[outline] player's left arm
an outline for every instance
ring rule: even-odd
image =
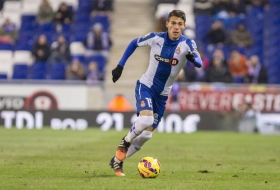
[[[197,46],[194,40],[187,39],[186,42],[189,47],[190,47],[190,51],[186,56],[187,60],[193,63],[195,67],[199,67],[198,68],[202,67],[202,60],[199,53],[197,49]]]

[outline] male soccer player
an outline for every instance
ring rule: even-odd
[[[135,39],[130,42],[116,68],[112,70],[112,79],[114,83],[120,78],[124,67],[127,60],[137,47],[147,46],[151,46],[149,65],[147,70],[137,82],[135,90],[137,113],[139,117],[137,121],[133,125],[127,135],[123,137],[116,151],[116,155],[111,159],[110,164],[114,170],[116,176],[126,176],[123,172],[123,160],[127,157],[129,157],[139,150],[140,150],[146,141],[152,138],[152,133],[158,125],[165,111],[167,99],[172,87],[174,80],[186,63],[188,59],[191,62],[197,67],[202,67],[202,61],[197,49],[196,43],[192,40],[182,35],[182,32],[186,26],[186,17],[184,12],[180,10],[174,10],[169,13],[166,23],[167,32],[155,33],[150,33],[144,36]]]

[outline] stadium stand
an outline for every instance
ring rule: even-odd
[[[94,15],[92,15],[93,7],[93,0],[47,0],[55,13],[64,1],[73,13],[73,21],[69,24],[57,24],[52,22],[40,24],[36,19],[41,0],[23,0],[21,1],[5,1],[0,15],[0,24],[2,24],[7,17],[11,22],[15,24],[18,31],[17,40],[13,43],[0,43],[0,68],[1,78],[14,79],[40,79],[61,80],[65,79],[65,71],[66,65],[61,63],[48,64],[47,62],[41,63],[34,62],[34,58],[31,53],[33,46],[41,34],[45,35],[49,44],[51,44],[56,41],[59,35],[63,35],[70,46],[71,60],[78,58],[78,60],[86,66],[88,62],[85,58],[85,52],[86,50],[82,42],[84,41],[91,27],[97,22],[101,22],[105,30],[109,32],[111,23],[109,17],[105,13],[99,14],[98,12]],[[105,59],[101,61],[98,59],[98,68],[104,72],[107,60]]]
[[[278,53],[280,49],[279,42],[279,32],[277,32],[277,27],[279,30],[280,22],[280,16],[279,11],[280,5],[280,1],[275,0],[267,1],[258,0],[246,1],[246,9],[243,10],[244,2],[240,1],[238,5],[240,9],[234,10],[234,8],[229,6],[224,6],[228,1],[216,1],[184,0],[174,1],[158,0],[155,4],[156,10],[155,19],[157,19],[164,15],[167,10],[168,12],[168,7],[175,7],[186,12],[187,22],[186,20],[187,28],[184,33],[188,37],[195,39],[198,45],[208,58],[210,60],[212,59],[212,55],[215,49],[221,49],[224,53],[227,61],[232,51],[236,49],[248,58],[253,55],[257,55],[261,63],[266,68],[269,77],[267,83],[274,84],[279,84],[280,78],[277,73],[279,73],[280,66],[279,62],[280,58]],[[230,41],[222,46],[213,46],[212,49],[207,48],[209,44],[205,38],[206,33],[211,27],[212,23],[217,20],[220,20],[229,34],[235,29],[238,23],[244,23],[253,39],[253,44],[249,47],[234,47]],[[195,13],[192,9],[195,3],[202,3],[196,6],[202,10],[195,9]],[[233,14],[234,11],[240,11]],[[244,10],[245,13],[241,11]]]

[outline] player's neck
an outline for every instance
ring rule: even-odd
[[[166,39],[167,43],[172,43],[176,42],[180,39],[181,35],[178,39],[174,39],[176,40],[170,38],[168,32],[166,32]]]

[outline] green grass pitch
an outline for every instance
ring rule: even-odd
[[[210,132],[204,131],[191,134],[171,134],[155,132],[152,139],[144,146],[142,150],[126,160],[124,164],[125,177],[116,177],[108,164],[121,138],[126,134],[127,130],[121,132],[111,131],[105,132],[93,128],[82,131],[63,130],[55,131],[47,127],[41,130],[15,129],[6,129],[0,126],[0,189],[6,190],[39,189],[75,190],[80,189],[116,190],[120,189],[139,190],[151,189],[170,190],[184,190],[188,189],[195,190],[275,190],[280,189],[280,136],[272,135],[246,134],[240,134],[232,132]],[[161,163],[161,173],[156,179],[142,179],[137,172],[138,161],[144,156],[155,156]]]

